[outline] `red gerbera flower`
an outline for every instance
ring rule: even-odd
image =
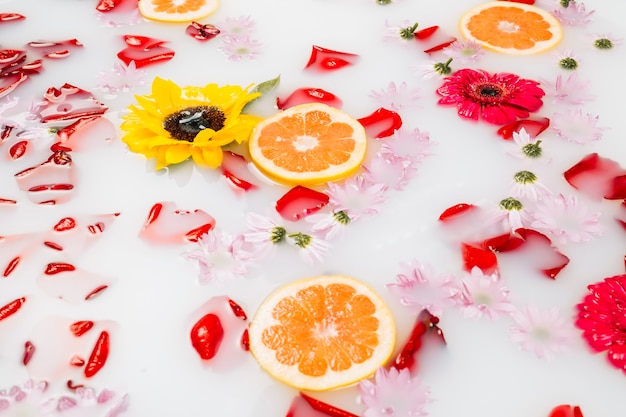
[[[439,99],[438,104],[453,104],[457,106],[458,114],[462,117],[477,120],[481,117],[486,122],[499,125],[515,122],[518,118],[527,118],[530,112],[535,112],[541,108],[543,104],[542,98],[545,94],[536,81],[521,78],[515,74],[507,73],[501,73],[491,74],[483,70],[461,69],[444,79],[443,85],[436,92],[443,97]]]
[[[589,293],[578,306],[579,311],[576,326],[583,330],[583,336],[594,351],[600,352],[608,350],[608,358],[611,364],[626,372],[626,274],[607,278],[600,282],[588,286]]]

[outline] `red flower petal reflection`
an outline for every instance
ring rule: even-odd
[[[540,118],[519,120],[506,125],[499,128],[497,132],[503,139],[508,140],[512,139],[514,133],[519,133],[522,128],[527,132],[531,139],[535,138],[549,127],[550,119],[544,117]]]
[[[382,138],[390,136],[398,129],[402,126],[402,117],[397,113],[383,108],[379,108],[369,115],[358,120],[364,127],[369,137]]]
[[[626,274],[606,278],[602,281],[588,286],[589,294],[586,295],[581,303],[577,305],[579,313],[575,325],[583,331],[583,336],[591,348],[597,352],[607,351],[608,360],[613,366],[626,372]]]
[[[29,42],[27,46],[41,53],[44,57],[56,59],[64,58],[70,55],[70,48],[81,47],[84,45],[76,39],[68,39],[70,40],[58,41],[39,41]]]
[[[54,87],[50,87],[45,94],[43,104],[38,108],[37,113],[41,123],[57,122],[62,121],[73,121],[85,117],[101,115],[105,113],[108,109],[104,104],[100,102],[89,92],[73,85],[66,83],[58,89]]]
[[[423,339],[428,333],[433,333],[445,344],[445,338],[443,332],[438,326],[439,318],[433,315],[427,310],[423,310],[418,316],[409,338],[391,366],[399,370],[407,368],[412,372],[416,372],[415,356],[422,346]]]
[[[425,53],[430,54],[441,50],[449,46],[458,39],[439,30],[439,26],[432,26],[419,30],[414,33],[414,39],[418,42]]]
[[[334,94],[320,88],[300,88],[291,93],[284,101],[277,97],[277,107],[282,110],[298,105],[308,103],[323,103],[336,108],[341,108],[343,102]]]
[[[607,158],[601,157],[595,152],[586,156],[564,173],[565,179],[572,187],[593,198],[603,198],[611,200],[617,200],[626,199],[626,169],[622,168],[617,162]]]
[[[137,69],[152,64],[164,61],[168,61],[174,57],[175,53],[172,49],[162,46],[166,41],[139,35],[124,35],[123,40],[129,46],[116,55],[128,66],[133,60]]]
[[[329,203],[329,196],[321,192],[298,185],[291,189],[276,202],[276,209],[281,216],[287,220],[298,220],[311,214],[316,212]]]
[[[16,13],[0,13],[0,23],[9,22],[13,21],[24,20],[26,16]]]
[[[144,225],[138,236],[143,239],[156,243],[165,244],[180,244],[190,242],[197,242],[202,235],[208,233],[215,225],[215,220],[211,215],[200,209],[190,210],[184,210],[178,209],[177,205],[173,202],[160,202],[153,205],[148,215]]]
[[[202,24],[195,21],[188,25],[185,31],[186,34],[200,41],[207,41],[216,37],[220,32],[218,28],[213,25],[209,24]]]
[[[319,46],[313,45],[310,58],[305,68],[314,68],[325,71],[336,70],[355,63],[357,62],[359,56],[355,54],[327,49]]]
[[[531,112],[536,112],[542,107],[543,103],[541,99],[545,94],[536,81],[521,78],[515,74],[507,73],[499,73],[491,74],[483,70],[461,69],[444,79],[442,86],[435,91],[441,96],[437,104],[448,105],[455,105],[460,117],[475,120],[481,119],[492,124],[502,125],[514,122],[521,118],[527,118]]]
[[[581,410],[579,406],[563,405],[559,405],[554,408],[550,413],[548,417],[584,417]],[[503,1],[505,0],[500,0]]]
[[[329,404],[316,399],[300,392],[300,395],[294,398],[287,413],[286,417],[357,417],[356,415]]]
[[[233,186],[240,190],[249,191],[259,187],[255,182],[255,178],[248,168],[248,163],[243,156],[234,153],[230,151],[224,151],[221,169],[223,174]]]

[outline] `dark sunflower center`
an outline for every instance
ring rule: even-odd
[[[208,128],[218,131],[224,127],[226,117],[223,111],[214,106],[196,106],[186,108],[178,112],[172,114],[166,117],[163,123],[163,128],[175,139],[184,141],[193,142],[197,134],[201,131]]]

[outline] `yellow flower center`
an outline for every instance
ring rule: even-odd
[[[163,123],[163,128],[171,134],[172,138],[183,141],[193,142],[197,134],[201,131],[208,128],[217,131],[223,128],[226,118],[224,112],[215,106],[196,106],[183,109],[166,117]]]

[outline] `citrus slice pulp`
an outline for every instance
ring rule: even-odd
[[[288,108],[260,122],[253,131],[249,143],[250,157],[259,170],[271,178],[283,183],[308,185],[322,183],[346,177],[358,169],[365,156],[367,145],[367,137],[363,126],[354,118],[341,110],[322,103],[307,103]]]
[[[199,20],[215,12],[219,6],[219,0],[138,0],[138,8],[142,16],[148,19],[166,22],[185,22]]]
[[[304,279],[290,283],[271,294],[260,306],[248,329],[250,351],[264,370],[277,379],[295,388],[316,391],[328,390],[352,384],[373,374],[379,367],[384,365],[392,354],[395,342],[395,327],[392,315],[382,299],[368,286],[356,279],[341,275],[333,275]]]
[[[503,53],[518,55],[525,55],[537,53],[550,49],[559,43],[562,38],[562,30],[560,24],[556,18],[548,12],[540,8],[523,3],[503,1],[493,1],[475,7],[466,12],[460,20],[460,30],[465,37],[474,41],[488,49]]]

